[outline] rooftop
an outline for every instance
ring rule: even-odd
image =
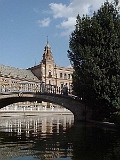
[[[31,71],[31,70],[24,69],[14,68],[16,67],[7,66],[0,64],[0,74],[6,76],[10,76],[15,77],[13,78],[19,77],[19,79],[25,79],[26,77],[26,79],[31,81],[35,80],[39,80],[38,79]]]

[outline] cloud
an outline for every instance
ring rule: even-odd
[[[71,33],[74,29],[74,28],[76,21],[76,16],[79,14],[82,18],[82,16],[87,14],[88,15],[90,15],[95,11],[100,8],[100,7],[104,2],[104,0],[70,0],[72,1],[68,5],[61,3],[51,3],[49,4],[50,8],[51,11],[54,19],[59,19],[63,20],[58,24],[57,23],[56,27],[62,29],[61,35],[63,36],[67,36],[71,34]],[[114,0],[110,0],[110,2],[112,1]]]
[[[44,20],[39,20],[37,21],[40,27],[48,27],[50,23],[50,21],[51,21],[49,17],[47,18],[42,19]]]
[[[68,17],[67,19],[62,21],[59,25],[56,25],[57,28],[63,29],[62,33],[61,31],[61,36],[68,36],[74,29],[74,25],[76,21],[76,17]]]
[[[69,16],[71,12],[71,9],[68,5],[68,8],[65,4],[59,3],[60,4],[54,3],[50,3],[52,4],[49,4],[51,11],[52,9],[53,17],[56,18],[63,18],[64,16],[64,18]]]

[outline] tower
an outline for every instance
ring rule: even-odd
[[[47,37],[47,42],[44,48],[43,58],[41,63],[42,75],[42,79],[45,83],[46,84],[54,84],[54,62],[51,48],[49,44],[48,38]]]
[[[48,38],[47,37],[46,45],[45,45],[43,53],[41,62],[37,65],[36,65],[33,67],[29,68],[32,72],[40,81],[40,82],[44,82],[49,87],[51,85],[53,85],[53,87],[57,86],[61,88],[63,87],[63,85],[67,83],[68,84],[68,88],[71,88],[72,78],[73,68],[69,68],[61,67],[57,65],[54,64],[54,61],[52,52],[51,48],[49,44]]]
[[[45,63],[48,64],[46,63],[53,64],[54,64],[54,62],[51,48],[48,41],[48,37],[47,39],[47,42],[45,48],[44,46],[44,50],[42,62],[44,65]]]

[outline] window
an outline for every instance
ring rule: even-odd
[[[66,72],[64,75],[64,79],[68,79],[67,78]]]
[[[70,79],[70,74],[68,74],[68,79]]]
[[[61,88],[63,88],[63,83],[61,83]]]
[[[62,78],[62,73],[60,73],[60,78]]]
[[[52,77],[51,72],[50,70],[49,73],[48,77],[51,78]]]

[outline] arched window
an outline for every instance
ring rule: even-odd
[[[48,77],[51,78],[52,76],[51,71],[49,71]]]

